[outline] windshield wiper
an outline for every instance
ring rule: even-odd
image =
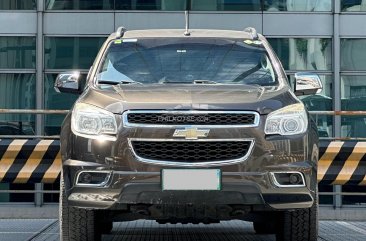
[[[260,69],[261,69],[261,63],[258,63],[256,66],[251,69],[248,70],[242,73],[233,80],[232,82],[239,82],[243,80],[250,75],[256,72]]]
[[[173,81],[167,80],[163,80],[158,82],[160,83],[158,84],[218,84],[217,82],[209,80],[194,80],[193,82],[183,81]]]
[[[98,84],[104,84],[117,85],[132,84],[143,84],[143,83],[131,80],[126,80],[116,81],[104,80],[100,80],[99,79]]]
[[[129,80],[123,80],[118,83],[118,84],[122,84],[120,85],[127,84],[141,84],[142,86],[143,83],[137,81]]]
[[[219,84],[217,82],[209,80],[194,80],[193,83],[196,84]]]
[[[157,83],[162,84],[188,84],[191,82],[181,81],[176,81],[162,80],[164,81],[160,81]]]

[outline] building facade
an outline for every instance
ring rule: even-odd
[[[184,28],[185,24],[184,10],[189,10],[189,28],[230,29],[239,31],[251,25],[268,38],[272,46],[279,56],[291,82],[295,73],[301,71],[310,71],[319,74],[323,82],[324,90],[316,97],[305,97],[304,101],[309,110],[366,110],[366,1],[362,0],[1,0],[0,8],[0,108],[29,109],[69,109],[77,97],[70,94],[57,94],[52,87],[55,77],[60,72],[72,69],[79,69],[85,77],[99,48],[108,35],[120,26],[125,26],[128,30],[162,28]],[[19,114],[1,114],[0,119],[0,135],[58,135],[63,116],[39,116]],[[321,137],[366,137],[366,120],[364,116],[344,117],[318,116],[316,118]],[[57,196],[52,194],[7,194],[1,193],[0,198],[1,202],[57,202]],[[366,202],[365,198],[335,195],[321,197],[321,203],[333,205],[361,205]],[[0,184],[0,189],[55,189],[58,185],[32,185]],[[321,187],[322,191],[342,191],[342,186]],[[343,192],[365,191],[365,188],[343,187]]]

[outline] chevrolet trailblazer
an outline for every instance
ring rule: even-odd
[[[61,73],[56,80],[55,87],[59,92],[80,93],[80,96],[65,119],[61,130],[61,151],[63,165],[61,179],[60,212],[61,236],[63,240],[100,240],[102,233],[111,231],[113,222],[141,219],[151,219],[161,223],[209,223],[235,219],[253,222],[254,230],[261,234],[276,233],[277,240],[308,241],[317,239],[317,186],[318,136],[317,129],[304,106],[297,96],[314,94],[321,90],[322,86],[318,76],[310,73],[296,73],[293,89],[289,84],[282,66],[266,39],[252,28],[241,31],[209,30],[144,30],[128,31],[120,28],[105,41],[88,75],[85,87],[80,84],[80,75],[77,71]]]

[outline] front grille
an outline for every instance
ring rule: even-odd
[[[172,112],[132,112],[127,112],[127,122],[131,124],[152,125],[252,125],[256,123],[256,113],[252,112],[232,112],[222,113],[208,112],[196,113],[198,112],[190,113],[189,111],[176,113]]]
[[[210,162],[234,160],[244,158],[248,152],[251,145],[251,141],[132,141],[131,144],[135,153],[138,157],[151,160],[175,162],[195,163],[200,162]]]

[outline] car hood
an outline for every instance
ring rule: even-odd
[[[173,84],[143,85],[132,84],[128,85],[117,85],[113,86],[107,85],[102,85],[97,88],[89,88],[78,101],[82,102],[92,104],[120,115],[123,111],[134,109],[175,110],[185,110],[189,109],[202,110],[253,110],[263,114],[267,114],[272,111],[283,107],[290,104],[299,102],[287,86],[281,87],[266,87],[246,85],[181,85]]]

